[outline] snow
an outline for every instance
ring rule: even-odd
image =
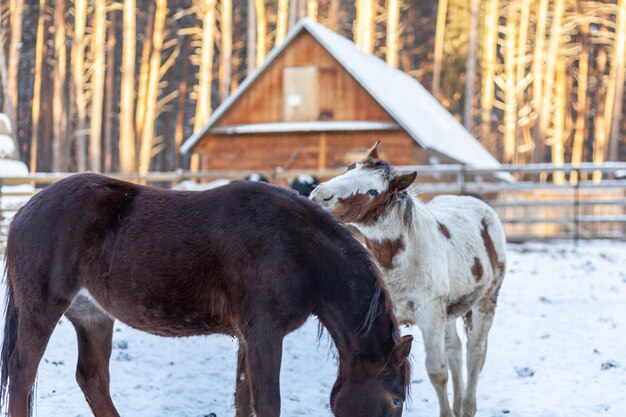
[[[14,146],[13,138],[9,136],[4,134],[0,134],[0,158],[4,158],[9,157],[14,153],[15,149],[15,144]]]
[[[510,245],[508,253],[508,273],[500,294],[499,305],[490,338],[487,361],[478,386],[478,416],[537,417],[626,417],[626,243],[610,242],[585,242],[576,249],[570,241],[547,244]],[[214,413],[219,417],[234,415],[233,398],[237,343],[229,337],[218,336],[171,339],[141,333],[121,324],[116,324],[111,365],[113,399],[121,414],[126,416],[199,417]],[[327,336],[316,342],[317,322],[313,317],[302,327],[285,339],[281,376],[282,416],[329,417],[328,401],[336,370],[330,342]],[[76,348],[74,332],[69,322],[63,318],[53,335],[41,365],[37,390],[38,399],[37,416],[92,416],[74,379]],[[438,416],[437,400],[424,369],[421,337],[416,327],[406,327],[402,331],[417,336],[413,346],[412,394],[404,416]]]

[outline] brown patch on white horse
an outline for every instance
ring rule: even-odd
[[[310,197],[342,221],[359,229],[366,241],[385,242],[403,242],[403,250],[395,252],[393,245],[367,245],[381,269],[394,303],[399,322],[405,324],[417,324],[423,333],[427,370],[438,397],[442,417],[463,417],[473,417],[476,410],[476,384],[486,356],[487,337],[494,315],[498,293],[504,275],[506,242],[502,226],[495,212],[480,200],[470,197],[441,196],[425,204],[407,190],[416,177],[415,173],[399,174],[386,162],[378,158],[378,141],[362,161],[351,165],[344,174],[319,185]],[[464,388],[462,369],[462,346],[456,330],[455,321],[456,317],[464,317],[469,335],[467,345],[467,383]],[[454,391],[454,402],[451,408],[447,395],[448,365],[451,372]]]
[[[483,273],[483,268],[481,263],[478,257],[474,257],[474,264],[471,269],[472,274],[476,280],[476,281],[480,281],[482,279]]]
[[[405,249],[403,238],[393,239],[373,240],[365,238],[366,247],[371,251],[375,259],[381,267],[392,270],[394,258]]]

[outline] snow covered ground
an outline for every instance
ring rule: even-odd
[[[592,242],[575,247],[569,243],[510,245],[507,274],[500,296],[499,308],[491,334],[487,362],[479,383],[478,416],[549,417],[626,416],[626,243]],[[233,416],[233,395],[237,342],[222,336],[170,339],[144,334],[120,324],[116,327],[111,365],[113,398],[122,416],[202,417],[214,412],[217,417]],[[317,321],[310,319],[306,325],[286,338],[282,374],[283,416],[329,417],[328,397],[335,378],[335,362],[327,335],[319,344],[316,340]],[[74,379],[76,344],[74,332],[68,320],[62,320],[54,333],[41,365],[39,374],[37,415],[51,417],[92,416]],[[416,335],[413,349],[412,398],[405,412],[406,416],[438,416],[437,400],[424,370],[422,344],[417,328],[407,327],[402,332]]]

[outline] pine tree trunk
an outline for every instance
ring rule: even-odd
[[[138,168],[139,174],[146,174],[150,169],[150,165],[152,157],[152,150],[154,143],[154,130],[157,117],[157,102],[160,90],[159,86],[161,65],[161,52],[163,44],[163,33],[167,12],[167,0],[155,0],[156,6],[154,21],[154,27],[152,35],[152,50],[150,60],[147,88],[146,105],[146,110],[144,124],[142,131],[139,155],[139,164]]]
[[[605,160],[606,150],[606,127],[605,112],[606,84],[601,83],[596,87],[595,98],[594,136],[592,160],[594,164],[603,164]],[[601,47],[596,54],[595,59],[597,74],[605,74],[606,70],[607,56],[607,52],[605,47]],[[594,171],[592,177],[594,182],[599,183],[602,179],[602,171]]]
[[[253,72],[256,67],[256,45],[257,41],[256,28],[257,23],[256,20],[255,4],[256,0],[248,0],[247,21],[247,58],[247,74],[249,75]]]
[[[387,0],[387,21],[386,44],[386,61],[388,65],[394,68],[398,67],[399,34],[400,0]]]
[[[8,78],[6,87],[11,99],[10,103],[5,103],[5,108],[9,109],[8,114],[11,120],[14,133],[18,127],[17,119],[19,98],[18,77],[19,67],[21,52],[23,16],[24,10],[24,0],[10,0],[10,26],[8,56]]]
[[[37,172],[39,131],[41,100],[41,82],[44,53],[45,27],[45,14],[46,0],[39,0],[39,12],[37,28],[37,33],[35,51],[35,66],[34,73],[33,96],[31,108],[31,133],[30,156],[30,164],[29,168],[31,173]]]
[[[150,7],[144,33],[142,48],[139,75],[135,121],[136,131],[136,138],[141,138],[143,128],[145,124],[145,117],[147,102],[149,71],[150,69],[150,59],[152,51],[152,42],[154,27],[154,22],[155,14],[152,7]],[[136,147],[140,144],[136,143]]]
[[[362,18],[362,48],[365,52],[369,53],[373,53],[374,47],[375,25],[375,21],[377,1],[373,0],[361,0],[363,5]]]
[[[608,155],[607,159],[610,161],[620,161],[619,151],[620,135],[620,122],[623,117],[622,110],[622,105],[624,98],[624,88],[626,65],[626,0],[618,0],[618,7],[616,21],[616,29],[615,40],[613,50],[613,61],[611,66],[605,106],[606,112],[605,119],[607,123],[607,131],[609,144],[608,149]]]
[[[53,114],[53,164],[52,168],[54,172],[66,171],[66,162],[65,155],[67,121],[65,97],[66,60],[65,9],[66,9],[65,0],[56,0],[55,9],[55,18],[54,22],[55,38],[54,44],[55,48],[56,65],[54,66],[53,95],[53,104],[52,108]]]
[[[93,22],[93,30],[91,50],[93,55],[92,84],[91,114],[90,121],[90,133],[89,154],[90,170],[97,172],[102,172],[102,139],[103,117],[105,74],[106,9],[107,5],[105,0],[96,0],[95,5]]]
[[[550,25],[550,35],[545,67],[541,69],[545,73],[544,83],[542,87],[542,96],[541,109],[538,118],[538,128],[536,140],[536,158],[538,163],[545,162],[545,142],[547,134],[547,130],[551,119],[552,111],[556,65],[559,53],[560,41],[562,26],[562,20],[564,12],[564,0],[555,0],[553,14],[553,18]]]
[[[340,0],[330,0],[329,10],[328,14],[327,25],[330,29],[338,33],[340,29],[340,15],[341,11],[340,4]]]
[[[103,136],[104,146],[104,168],[105,172],[111,172],[113,168],[113,143],[112,130],[115,118],[113,109],[114,105],[114,98],[115,90],[114,85],[115,65],[115,46],[117,41],[116,36],[116,21],[117,13],[114,9],[111,14],[109,26],[109,34],[107,42],[106,76],[105,83],[104,124],[104,132]]]
[[[213,58],[215,15],[215,0],[205,0],[203,4],[202,27],[203,30],[201,56],[199,70],[199,75],[198,96],[196,104],[196,112],[194,120],[194,133],[198,132],[206,122],[211,112],[211,88],[213,72],[212,69]]]
[[[555,98],[554,102],[555,104],[553,133],[551,150],[552,156],[552,163],[556,166],[563,166],[564,162],[564,143],[566,139],[565,134],[565,120],[567,107],[566,86],[566,66],[562,59],[558,58],[556,66],[556,73]],[[561,184],[565,182],[565,174],[561,171],[553,172],[553,182],[556,184]]]
[[[440,95],[440,84],[444,42],[446,29],[447,18],[448,0],[439,0],[438,5],[436,25],[434,54],[433,73],[433,78],[432,91],[434,96],[437,97]]]
[[[485,18],[485,34],[483,50],[482,89],[481,88],[482,126],[483,133],[482,138],[488,149],[495,153],[494,145],[491,137],[491,115],[494,102],[494,88],[496,65],[496,48],[499,16],[498,12],[499,0],[490,0],[487,7]]]
[[[189,72],[189,43],[185,40],[182,51],[182,56],[181,81],[179,87],[179,93],[180,91],[178,106],[178,110],[176,118],[175,138],[175,150],[176,154],[175,163],[175,169],[180,169],[182,166],[182,160],[180,150],[184,138],[186,122],[185,117],[186,112],[187,96]]]
[[[265,0],[255,0],[256,24],[256,67],[262,65],[265,60],[267,49],[266,44],[266,29],[267,25],[265,7]]]
[[[463,118],[465,128],[471,133],[473,129],[473,124],[474,122],[472,113],[474,97],[474,89],[476,73],[476,59],[478,39],[478,20],[480,9],[480,0],[471,0],[470,5],[470,17],[468,41],[469,41],[469,48],[468,53],[465,86],[464,111]]]
[[[279,46],[284,41],[287,31],[289,0],[278,0],[276,32],[275,46]]]
[[[85,40],[86,24],[87,0],[75,0],[74,35],[74,40],[72,44],[71,56],[73,69],[72,76],[74,99],[77,114],[76,123],[75,139],[76,149],[76,159],[78,171],[83,172],[87,170],[86,147],[86,109],[87,105],[85,96],[84,85],[85,69],[84,65],[85,55]]]
[[[307,0],[307,17],[308,17],[316,21],[317,21],[318,13],[318,9],[319,5],[318,4],[318,0]]]
[[[121,79],[119,151],[119,168],[122,173],[133,173],[136,169],[136,152],[134,116],[135,71],[136,49],[136,5],[135,0],[125,0],[123,4],[123,33]]]
[[[230,93],[230,89],[232,74],[232,0],[221,0],[221,44],[219,77],[220,75],[219,86],[219,90],[220,100],[223,101]]]
[[[578,62],[577,97],[577,115],[575,125],[575,133],[572,146],[572,164],[576,167],[580,166],[583,156],[584,143],[586,135],[586,118],[588,113],[587,96],[587,90],[589,71],[589,59],[587,47],[587,41],[588,25],[584,24],[581,29],[582,35],[582,46]],[[579,180],[577,172],[573,171],[570,176],[570,182],[575,185]]]
[[[505,74],[504,97],[505,108],[504,109],[504,152],[503,163],[512,163],[514,158],[516,146],[517,124],[517,108],[516,73],[517,55],[516,40],[518,32],[517,27],[518,16],[516,8],[513,2],[509,2],[507,15],[504,54]]]
[[[542,118],[541,112],[543,92],[543,79],[545,68],[545,40],[547,24],[548,4],[548,0],[539,0],[537,12],[537,19],[536,28],[532,69],[533,75],[533,98],[532,105],[536,113],[538,120]],[[544,137],[540,138],[536,132],[534,136],[536,149],[535,158],[535,162],[543,162],[543,160],[538,158],[543,152],[544,142]],[[538,131],[539,123],[537,121],[535,130]]]

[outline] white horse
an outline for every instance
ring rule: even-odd
[[[397,317],[401,323],[418,325],[424,338],[427,371],[438,397],[441,417],[474,417],[476,410],[476,393],[477,379],[485,361],[488,335],[494,316],[498,294],[505,272],[505,237],[502,226],[495,212],[486,204],[472,197],[439,196],[426,205],[406,189],[415,181],[416,173],[397,174],[386,161],[379,159],[377,150],[380,140],[372,147],[363,161],[350,165],[345,173],[317,186],[310,198],[319,203],[341,221],[354,226],[361,232],[368,247],[383,273],[387,287],[393,299]],[[464,388],[462,369],[463,362],[461,342],[456,330],[456,318],[463,316],[468,334],[467,349],[467,384]],[[448,368],[450,369],[454,391],[453,414],[447,395]]]

